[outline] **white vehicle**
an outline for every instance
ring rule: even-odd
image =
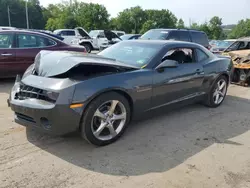
[[[120,37],[121,36],[127,34],[123,31],[119,31],[113,30],[111,31],[113,32]]]
[[[104,43],[108,43],[108,40],[104,38],[106,37],[100,38],[102,37],[98,38],[98,42],[90,36],[87,32],[87,31],[80,27],[78,27],[74,29],[63,29],[55,30],[53,33],[60,36],[64,38],[64,42],[70,45],[80,45],[85,47],[87,52],[89,53],[93,50],[99,50],[100,46],[100,44]]]
[[[89,35],[93,40],[93,45],[97,46],[99,50],[102,50],[116,43],[121,41],[122,40],[115,32],[108,30],[93,30],[91,31],[90,31]]]
[[[104,32],[104,30],[92,30],[89,32],[89,36],[92,38],[93,42],[93,44],[92,42],[93,46],[97,47],[95,48],[99,50],[101,45],[107,46],[108,44],[108,40],[105,35]]]

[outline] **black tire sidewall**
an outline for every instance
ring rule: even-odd
[[[83,45],[85,48],[87,52],[87,53],[91,53],[91,46],[88,44],[83,44]]]
[[[81,134],[83,138],[84,138],[90,143],[94,145],[101,146],[107,145],[117,140],[124,132],[125,131],[130,120],[130,107],[128,102],[126,98],[123,96],[115,92],[109,92],[99,96],[92,101],[91,102],[88,106],[83,115],[81,125]],[[113,139],[105,141],[97,139],[94,135],[91,128],[92,119],[95,112],[98,107],[107,101],[109,101],[110,100],[117,100],[121,102],[124,106],[126,110],[127,118],[126,116],[126,121],[124,126],[120,133],[113,138]]]

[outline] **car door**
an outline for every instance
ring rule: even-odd
[[[179,41],[180,39],[179,32],[177,31],[171,31],[168,36],[167,39],[168,40],[174,40]]]
[[[99,49],[100,47],[100,46],[104,45],[104,46],[108,45],[108,40],[105,36],[104,31],[100,31],[98,35],[97,36],[97,45]]]
[[[63,30],[61,31],[61,35],[64,39],[64,42],[67,44],[71,44],[72,41],[77,39],[76,33],[75,30]]]
[[[188,99],[191,99],[199,95],[202,87],[204,76],[204,72],[202,63],[197,62],[195,54],[195,50],[190,48],[175,48],[173,49],[166,50],[166,54],[162,57],[162,61],[169,59],[169,60],[173,60],[178,61],[178,66],[173,68],[165,68],[161,70],[155,70],[154,72],[153,81],[154,85],[153,92],[153,108],[155,108],[169,104],[170,104]]]
[[[0,76],[1,78],[6,77],[10,77],[15,76],[14,72],[13,71],[15,68],[15,64],[16,60],[15,55],[16,57],[16,51],[14,48],[15,42],[14,37],[14,33],[8,32],[1,32],[0,35]]]
[[[20,74],[24,73],[27,68],[32,64],[34,63],[34,60],[37,54],[42,50],[54,50],[54,46],[56,46],[56,42],[44,36],[36,34],[24,33],[17,33],[16,36],[16,49],[17,47],[16,53],[16,57],[15,74]]]

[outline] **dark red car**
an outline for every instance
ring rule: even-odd
[[[63,51],[73,51],[85,53],[86,51],[84,47],[78,46],[70,46],[64,43],[58,39],[46,34],[41,33],[22,30],[7,30],[5,31],[0,31],[0,78],[14,77],[18,74],[24,73],[28,66],[32,64],[36,55],[42,50],[50,50],[54,51],[58,50]],[[55,63],[54,61],[50,63]]]

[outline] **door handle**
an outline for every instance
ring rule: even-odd
[[[204,74],[204,71],[200,70],[202,69],[198,69],[194,72],[197,74]]]
[[[5,53],[1,54],[1,56],[12,56],[13,54],[8,53]]]

